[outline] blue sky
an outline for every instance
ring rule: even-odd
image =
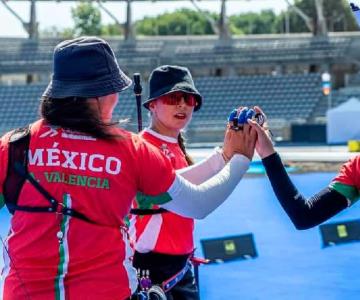
[[[40,27],[40,30],[54,26],[59,28],[72,27],[71,7],[77,6],[75,2],[59,2],[53,1],[51,2],[45,2],[37,3],[37,15]],[[188,1],[158,2],[137,2],[133,4],[133,20],[142,19],[145,16],[153,16],[166,11],[170,12],[182,7],[193,8],[193,5]],[[234,1],[229,0],[227,4],[227,14],[229,15],[252,11],[259,11],[263,9],[272,9],[276,12],[286,9],[287,5],[284,0],[255,0],[257,1],[239,0]],[[26,37],[27,35],[19,21],[0,3],[0,36]],[[116,3],[112,2],[105,2],[104,6],[112,12],[123,23],[126,16],[126,8],[125,3],[121,2]],[[29,1],[14,2],[10,1],[6,2],[27,22],[29,18]],[[203,9],[216,12],[220,12],[220,1],[208,1],[204,0],[197,4]],[[102,19],[104,24],[109,23],[113,21],[104,13],[102,13]]]

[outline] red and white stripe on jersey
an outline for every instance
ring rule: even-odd
[[[174,181],[175,175],[170,162],[155,148],[137,136],[120,129],[114,131],[123,137],[115,140],[100,140],[81,134],[47,126],[44,121],[40,120],[32,125],[29,152],[29,171],[41,185],[53,195],[60,202],[82,213],[96,224],[91,223],[72,217],[64,216],[62,218],[54,213],[33,213],[17,211],[12,218],[10,234],[5,242],[12,262],[5,255],[5,266],[2,273],[4,282],[2,299],[32,299],[42,300],[55,299],[103,299],[122,300],[129,297],[136,289],[137,282],[135,269],[131,265],[130,260],[132,253],[123,221],[129,210],[137,191],[152,195],[164,194]],[[47,206],[49,202],[30,184],[25,182],[19,197],[18,204],[26,206]],[[8,150],[8,135],[0,140],[0,198],[3,192],[3,182],[6,177]],[[60,246],[57,234],[60,228],[65,235]]]
[[[135,250],[141,253],[153,251],[158,253],[162,253],[176,255],[188,254],[192,252],[194,248],[193,239],[194,219],[186,218],[171,212],[167,212],[160,214],[138,216],[132,215],[130,219],[130,234],[131,240],[134,245]],[[159,134],[150,129],[145,129],[141,135],[145,140],[160,149],[165,156],[171,161],[174,170],[181,169],[188,166],[185,156],[178,144],[177,139]],[[158,208],[159,206],[154,205],[150,208]],[[134,201],[133,207],[136,208],[136,201]]]

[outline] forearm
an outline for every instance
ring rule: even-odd
[[[185,217],[201,219],[205,217],[225,201],[234,189],[248,169],[250,163],[249,159],[242,155],[236,154],[230,161],[218,174],[200,185],[197,186],[191,183],[180,176],[177,176],[175,181],[169,189],[168,192],[172,200],[162,205],[162,207]]]
[[[225,162],[222,155],[220,151],[214,150],[212,154],[205,159],[191,166],[176,171],[176,173],[184,178],[194,184],[200,184],[204,182],[209,179],[216,174],[225,166]]]
[[[263,159],[263,163],[270,181],[275,194],[283,208],[291,219],[297,229],[307,229],[316,226],[330,218],[348,206],[348,200],[341,194],[330,188],[326,188],[321,191],[307,200],[298,191],[292,182],[287,173],[278,154],[275,153]]]

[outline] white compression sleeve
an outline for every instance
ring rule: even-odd
[[[177,170],[176,173],[184,178],[194,184],[200,184],[207,180],[216,174],[225,166],[225,162],[221,153],[219,149],[215,149],[207,158],[195,164],[185,168]]]
[[[195,185],[178,175],[169,189],[167,193],[171,196],[172,200],[162,205],[162,207],[183,216],[198,219],[204,218],[225,201],[239,182],[249,167],[250,161],[248,158],[242,155],[235,154],[230,161],[219,173],[200,185]]]

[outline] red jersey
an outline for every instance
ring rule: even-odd
[[[128,297],[135,291],[137,284],[136,274],[130,260],[132,254],[123,220],[128,213],[137,190],[150,195],[156,195],[166,192],[174,180],[175,174],[169,161],[158,150],[135,135],[121,129],[114,129],[122,138],[111,140],[98,139],[79,133],[48,126],[41,120],[32,125],[28,159],[28,169],[30,174],[62,204],[81,213],[96,224],[90,223],[70,216],[60,216],[54,213],[37,213],[16,211],[11,220],[11,228],[6,243],[11,260],[5,256],[5,265],[2,272],[4,283],[2,299],[35,299],[40,300],[57,299],[122,300]],[[29,206],[49,206],[48,201],[27,181],[19,194],[18,205]],[[0,195],[3,191],[3,184],[6,177],[8,160],[8,145],[9,133],[0,140]],[[64,235],[60,244],[57,235],[60,230]]]
[[[194,248],[193,239],[194,219],[186,218],[171,212],[157,214],[140,216],[135,214],[131,218],[131,227],[130,231],[131,239],[134,244],[135,250],[141,253],[154,252],[175,255],[179,255],[188,254],[192,252]],[[178,144],[177,139],[159,134],[149,129],[145,129],[142,133],[142,136],[145,140],[159,148],[170,160],[174,169],[181,169],[188,166],[185,156]],[[152,205],[153,210],[160,207],[156,205]],[[134,207],[138,207],[135,200]]]
[[[360,155],[357,155],[342,166],[339,173],[329,186],[334,189],[346,197],[352,204],[357,201],[360,195]]]

